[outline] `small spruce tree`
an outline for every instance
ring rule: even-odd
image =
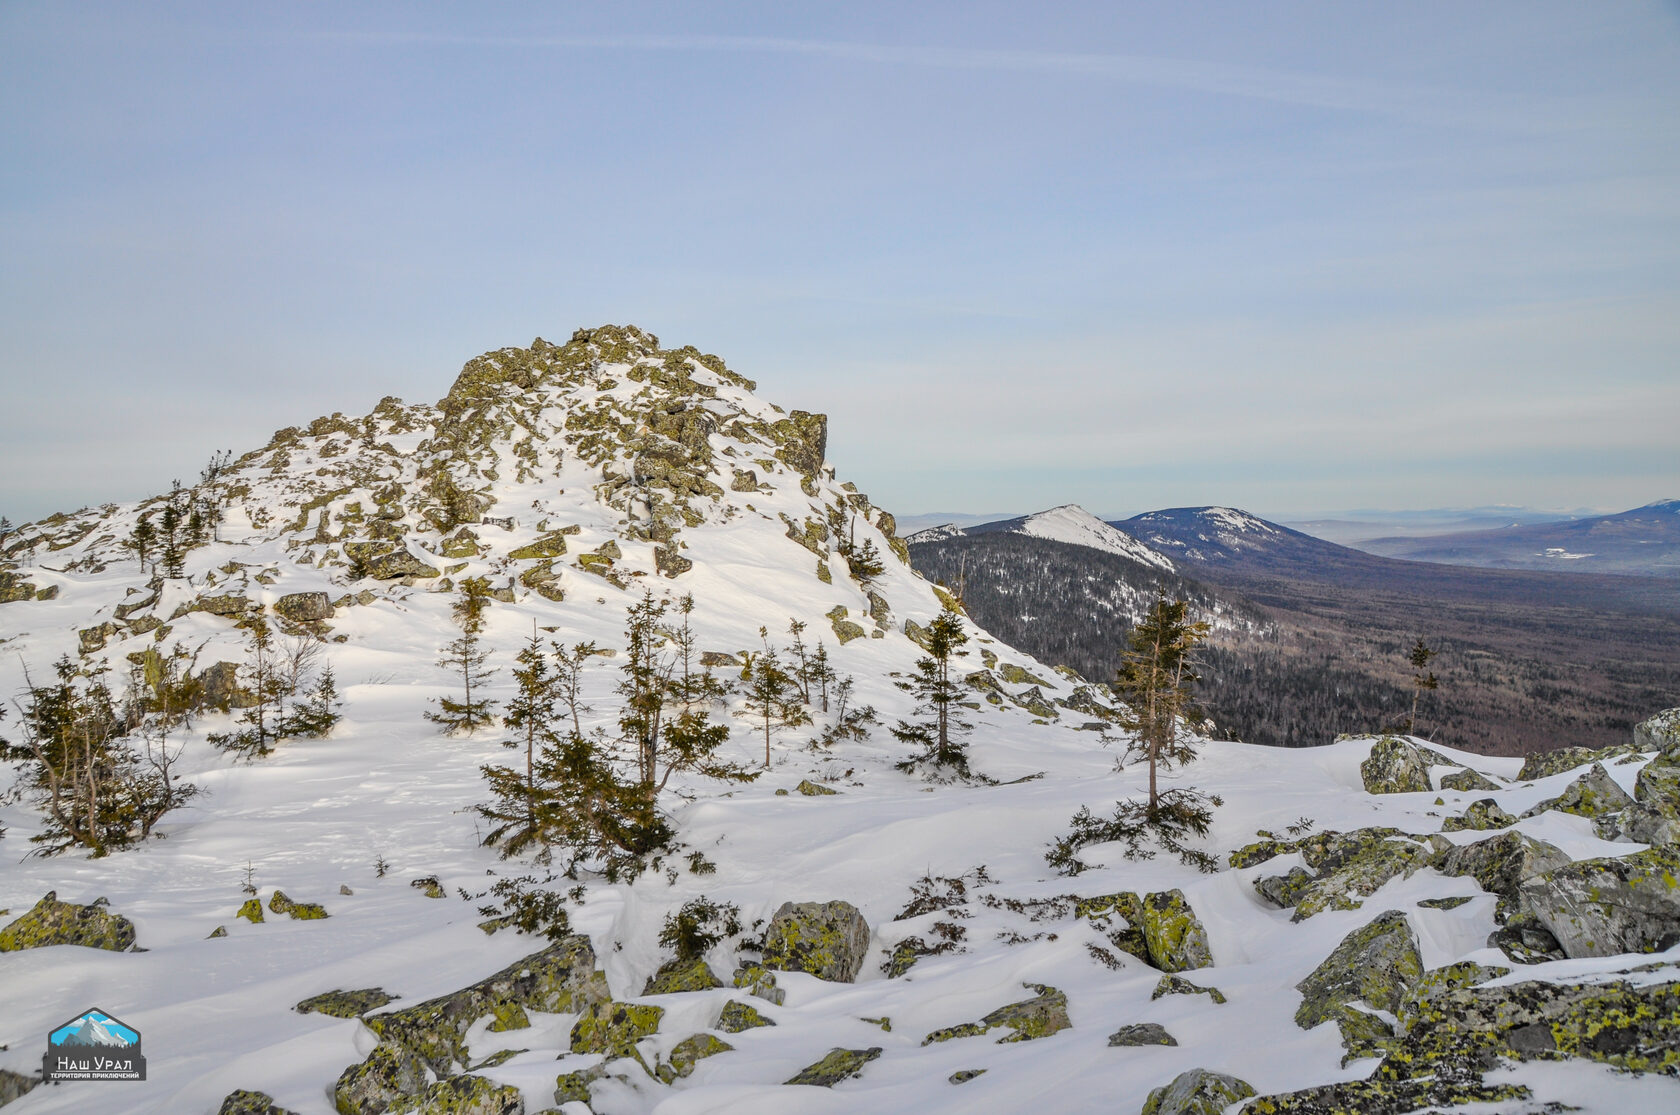
[[[744,688],[745,708],[738,714],[754,722],[762,733],[764,744],[764,769],[771,767],[771,744],[774,736],[810,722],[794,676],[782,666],[779,652],[769,644],[767,628],[760,628],[766,649],[751,658],[748,664]]]
[[[963,694],[962,685],[952,677],[952,658],[969,641],[960,618],[948,605],[927,628],[927,655],[917,661],[915,675],[897,685],[915,696],[918,702],[915,713],[924,719],[914,721],[900,720],[891,732],[901,742],[917,746],[921,751],[898,765],[907,772],[923,767],[936,774],[953,774],[965,777],[969,774],[965,743],[960,738],[973,727],[961,715],[958,704]]]
[[[1428,647],[1420,636],[1407,657],[1414,671],[1412,682],[1414,688],[1413,701],[1407,723],[1407,735],[1415,734],[1416,719],[1420,697],[1423,692],[1436,690],[1439,685],[1438,677],[1427,668],[1430,661],[1438,652]]]
[[[495,702],[483,695],[483,690],[493,673],[486,665],[490,655],[482,640],[490,589],[487,581],[481,577],[464,579],[451,611],[461,634],[443,648],[438,664],[459,674],[463,688],[463,698],[442,697],[438,699],[439,709],[425,712],[427,719],[440,725],[445,735],[469,734],[492,723]]]

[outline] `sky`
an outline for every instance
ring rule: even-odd
[[[1217,502],[1280,518],[1350,509],[1491,505],[1622,510],[1680,492],[1680,3],[1022,3],[62,4],[3,0],[0,20],[0,511],[15,521],[190,483],[213,451],[260,446],[274,429],[335,411],[363,414],[386,395],[431,402],[478,352],[614,321],[720,355],[776,404],[830,414],[829,461],[881,504],[902,514],[1022,512],[1075,501],[1102,515]]]

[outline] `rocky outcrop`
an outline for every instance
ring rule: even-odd
[[[1680,744],[1680,707],[1664,710],[1635,726],[1633,730],[1633,747],[1641,751],[1664,750]]]
[[[104,897],[86,905],[58,901],[55,891],[48,891],[30,911],[0,930],[0,953],[61,945],[74,945],[120,952],[134,950],[136,935],[133,925],[127,918],[107,912]]]
[[[1220,1115],[1232,1104],[1256,1094],[1254,1088],[1239,1078],[1205,1069],[1197,1068],[1181,1074],[1168,1084],[1150,1091],[1140,1115]]]
[[[753,1006],[734,1000],[725,1003],[715,1028],[727,1033],[737,1033],[756,1028],[777,1025],[774,1021],[765,1017]]]
[[[1516,888],[1516,905],[1521,913],[1532,915],[1554,936],[1565,954],[1571,957],[1604,956],[1627,952],[1644,953],[1664,950],[1680,943],[1680,848],[1666,845],[1629,856],[1580,861],[1525,878]]]
[[[417,1095],[406,1095],[396,1100],[386,1111],[386,1115],[525,1115],[525,1105],[519,1089],[513,1086],[498,1084],[484,1077],[475,1075],[459,1075],[434,1082]]]
[[[225,1097],[217,1111],[217,1115],[294,1115],[296,1114],[275,1104],[271,1096],[263,1092],[239,1089]]]
[[[673,1047],[666,1061],[658,1065],[655,1072],[656,1077],[667,1084],[690,1075],[699,1061],[735,1048],[712,1034],[702,1033],[690,1036]]]
[[[1362,1004],[1371,1011],[1395,1012],[1424,975],[1418,943],[1404,912],[1392,909],[1343,938],[1331,955],[1296,986],[1304,998],[1294,1017],[1302,1029],[1311,1029],[1327,1021],[1338,1022],[1349,1055],[1367,1055],[1376,1044],[1393,1033],[1386,1022],[1356,1005]]]
[[[355,1018],[389,1004],[397,998],[379,988],[355,990],[334,990],[310,997],[297,1003],[293,1009],[299,1013],[319,1013],[340,1018]]]
[[[421,1058],[402,1046],[389,1042],[381,1042],[364,1061],[343,1070],[336,1082],[333,1095],[335,1106],[340,1115],[380,1115],[401,1098],[422,1094],[427,1082],[425,1063]]]
[[[573,1053],[601,1053],[610,1058],[635,1055],[635,1044],[657,1032],[664,1014],[664,1007],[608,1001],[592,1003],[584,1009],[571,1031],[570,1048]]]
[[[860,1075],[866,1065],[880,1056],[883,1051],[880,1046],[866,1049],[833,1048],[822,1060],[806,1067],[784,1083],[790,1085],[806,1085],[824,1087],[831,1087],[844,1080]]]
[[[837,900],[824,903],[785,903],[778,909],[766,931],[762,965],[767,969],[806,972],[823,979],[838,982],[853,982],[867,957],[870,929],[860,912],[849,903]]]
[[[404,1009],[368,1017],[365,1023],[387,1043],[397,1045],[417,1055],[435,1072],[442,1076],[467,1063],[465,1034],[476,1021],[505,1012],[511,1006],[548,1013],[580,1012],[608,998],[604,975],[595,970],[595,955],[586,936],[572,935],[464,989]]]
[[[1162,971],[1172,973],[1210,966],[1213,962],[1205,928],[1179,889],[1152,893],[1144,897],[1139,912],[1141,925],[1151,962]]]
[[[1482,831],[1507,828],[1519,819],[1505,810],[1492,798],[1484,798],[1471,803],[1462,816],[1446,817],[1442,825],[1443,831],[1460,831],[1471,830]]]
[[[1390,736],[1379,739],[1372,747],[1369,755],[1361,764],[1361,774],[1365,790],[1373,794],[1424,792],[1432,790],[1429,775],[1430,765],[1440,757],[1403,739]]]
[[[1591,763],[1604,763],[1636,753],[1639,749],[1631,743],[1596,750],[1582,747],[1565,747],[1546,752],[1535,753],[1528,755],[1517,777],[1520,782],[1536,780],[1564,772]]]
[[[1450,876],[1470,876],[1487,892],[1505,897],[1513,896],[1519,883],[1530,877],[1569,864],[1569,857],[1555,846],[1520,832],[1511,831],[1492,838],[1452,848],[1437,862],[1441,873]]]
[[[1499,785],[1475,770],[1466,767],[1440,778],[1440,789],[1464,792],[1479,791],[1489,791],[1501,789]]]
[[[441,575],[438,570],[410,553],[404,545],[391,541],[345,542],[343,551],[358,565],[361,575],[378,580],[394,580],[408,577],[421,578],[433,578]]]
[[[848,610],[844,605],[837,605],[825,615],[830,621],[833,632],[842,645],[859,638],[863,638],[868,634],[863,627],[847,618]]]
[[[299,592],[282,596],[272,605],[275,613],[297,623],[325,621],[336,614],[326,592]]]
[[[1038,992],[1035,997],[1003,1006],[989,1013],[977,1022],[965,1023],[931,1032],[922,1040],[925,1045],[961,1038],[983,1035],[994,1029],[1007,1028],[1010,1033],[998,1039],[998,1043],[1022,1042],[1049,1036],[1071,1026],[1067,1011],[1067,997],[1062,991],[1045,985],[1025,984],[1026,988]]]
[[[1166,1029],[1155,1023],[1141,1023],[1124,1026],[1108,1037],[1108,1045],[1112,1047],[1165,1046],[1178,1046],[1178,1042]]]
[[[1192,983],[1181,976],[1166,974],[1161,977],[1151,995],[1151,1002],[1170,995],[1189,995],[1206,994],[1214,1004],[1223,1004],[1227,1002],[1227,998],[1218,987],[1203,986]]]
[[[702,957],[672,959],[660,967],[644,986],[643,995],[655,995],[702,991],[724,987],[723,983]]]
[[[1538,803],[1523,813],[1524,817],[1534,816],[1546,811],[1556,811],[1591,818],[1622,810],[1633,803],[1633,799],[1610,776],[1602,764],[1595,762],[1588,771],[1571,783],[1561,795]]]
[[[1428,866],[1450,846],[1443,836],[1411,836],[1392,828],[1374,827],[1344,832],[1330,831],[1302,839],[1299,853],[1316,877],[1294,893],[1295,921],[1302,921],[1328,909],[1345,910],[1361,908],[1363,899],[1397,876],[1407,877]]]

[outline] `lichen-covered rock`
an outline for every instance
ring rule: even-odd
[[[1634,797],[1642,805],[1671,813],[1680,812],[1680,743],[1671,743],[1642,768],[1636,777]]]
[[[775,973],[761,965],[749,964],[735,970],[733,974],[733,986],[747,991],[751,994],[779,1006],[785,1002],[786,991],[778,988]]]
[[[393,580],[407,577],[432,578],[439,576],[440,571],[410,553],[405,545],[390,541],[345,542],[343,549],[348,556],[358,563],[366,576],[378,580]]]
[[[1444,776],[1440,780],[1440,789],[1464,792],[1499,790],[1500,786],[1482,774],[1466,766],[1460,770]]]
[[[666,1084],[690,1075],[699,1061],[724,1052],[731,1051],[735,1048],[712,1034],[700,1033],[683,1040],[673,1047],[666,1062],[657,1065],[656,1076]]]
[[[1644,953],[1665,950],[1680,942],[1680,846],[1655,847],[1634,855],[1580,861],[1525,878],[1516,889],[1517,908],[1536,917],[1550,931],[1568,957],[1605,956],[1628,952]]]
[[[1075,907],[1075,917],[1087,921],[1095,928],[1102,932],[1115,947],[1149,964],[1154,963],[1149,951],[1148,942],[1142,929],[1142,900],[1134,892],[1120,892],[1113,894],[1080,899]]]
[[[1434,789],[1429,780],[1430,756],[1425,750],[1401,738],[1389,736],[1379,739],[1372,747],[1369,755],[1361,764],[1361,773],[1365,791],[1374,794],[1425,792]]]
[[[1637,802],[1632,806],[1616,813],[1600,817],[1595,820],[1595,830],[1600,837],[1607,840],[1643,843],[1653,845],[1671,845],[1680,843],[1680,810]]]
[[[256,696],[239,684],[239,666],[233,662],[218,661],[199,674],[205,706],[222,711],[252,707],[256,704]]]
[[[1417,907],[1446,910],[1453,910],[1474,900],[1469,896],[1450,896],[1445,897],[1421,899],[1417,903]]]
[[[4,1106],[33,1090],[41,1081],[40,1077],[30,1076],[10,1070],[0,1069],[0,1106]]]
[[[542,534],[536,541],[510,551],[507,556],[512,559],[550,559],[563,556],[567,553],[566,534],[577,531],[550,531]]]
[[[784,1083],[790,1085],[806,1085],[824,1087],[832,1087],[840,1082],[860,1074],[866,1065],[880,1056],[883,1051],[880,1046],[866,1049],[833,1048],[822,1060],[806,1067]]]
[[[849,903],[837,900],[824,903],[785,903],[778,909],[766,931],[762,965],[768,969],[806,972],[823,979],[838,982],[853,982],[866,959],[871,930],[860,912]]]
[[[1513,963],[1534,964],[1566,959],[1566,955],[1552,932],[1533,913],[1504,911],[1496,911],[1496,917],[1503,913],[1503,922],[1487,939],[1487,947],[1500,949]]]
[[[1300,866],[1293,866],[1286,874],[1267,876],[1256,879],[1253,884],[1257,894],[1273,905],[1283,909],[1296,906],[1317,877]]]
[[[217,1111],[217,1115],[296,1115],[289,1110],[279,1107],[268,1094],[258,1091],[239,1089],[225,1097]],[[0,1099],[0,1105],[4,1104],[4,1099]]]
[[[701,991],[719,988],[726,986],[701,956],[687,959],[679,958],[664,963],[644,985],[643,995],[654,995]]]
[[[1618,811],[1632,804],[1633,800],[1608,773],[1602,764],[1595,762],[1588,771],[1570,784],[1561,795],[1538,803],[1523,813],[1524,817],[1534,816],[1546,811],[1556,811],[1591,818]]]
[[[310,997],[297,1003],[293,1009],[299,1013],[319,1013],[340,1018],[355,1018],[386,1005],[396,999],[378,987],[354,990],[334,990]]]
[[[1229,1075],[1198,1068],[1181,1074],[1170,1083],[1150,1092],[1141,1110],[1141,1115],[1220,1115],[1232,1104],[1256,1094],[1254,1089],[1245,1081]]]
[[[728,1033],[738,1033],[754,1028],[777,1025],[774,1021],[765,1017],[753,1006],[734,1000],[725,1003],[715,1028]]]
[[[380,1115],[399,1099],[420,1094],[426,1087],[425,1063],[411,1051],[390,1042],[381,1042],[363,1062],[346,1068],[337,1080],[334,1089],[335,1108],[342,1115]]]
[[[1442,874],[1450,876],[1470,876],[1487,892],[1503,896],[1513,895],[1519,883],[1526,878],[1564,866],[1570,862],[1568,856],[1555,846],[1520,832],[1508,831],[1496,837],[1453,848],[1441,857],[1437,865]]]
[[[924,1045],[965,1037],[982,1035],[996,1028],[1008,1028],[1012,1033],[998,1039],[998,1043],[1021,1042],[1049,1036],[1071,1026],[1067,1011],[1066,993],[1047,985],[1023,984],[1027,989],[1037,991],[1036,997],[1006,1005],[989,1013],[977,1022],[961,1024],[929,1033],[923,1040]]]
[[[1241,1109],[1242,1115],[1404,1115],[1429,1109],[1454,1108],[1462,1104],[1526,1098],[1532,1093],[1524,1086],[1512,1084],[1486,1085],[1477,1077],[1467,1080],[1445,1077],[1417,1080],[1391,1080],[1371,1078],[1318,1086],[1293,1092],[1274,1094],[1253,1099]]]
[[[1374,827],[1344,833],[1331,831],[1302,839],[1300,851],[1308,866],[1317,872],[1317,878],[1296,895],[1294,920],[1302,921],[1326,910],[1359,909],[1363,900],[1392,878],[1410,875],[1430,865],[1449,845],[1442,836],[1413,837],[1390,828]]]
[[[1178,1041],[1166,1030],[1156,1023],[1140,1023],[1122,1027],[1108,1038],[1108,1046],[1115,1047],[1158,1046],[1178,1046]]]
[[[1165,972],[1173,973],[1210,966],[1213,962],[1205,928],[1185,898],[1181,890],[1150,893],[1144,897],[1139,913],[1140,924],[1153,965]]]
[[[513,1086],[498,1084],[482,1076],[463,1074],[440,1080],[430,1085],[419,1095],[406,1095],[394,1101],[385,1115],[525,1115],[525,1105],[519,1089]]]
[[[1206,994],[1216,1004],[1225,1004],[1228,1000],[1217,987],[1197,985],[1177,975],[1167,974],[1161,977],[1151,995],[1151,1001],[1170,995],[1183,995]]]
[[[675,544],[665,544],[657,547],[654,552],[656,573],[669,578],[675,578],[693,569],[693,560],[682,556]]]
[[[1489,830],[1506,828],[1515,823],[1519,818],[1503,809],[1494,798],[1484,798],[1471,803],[1462,816],[1447,817],[1442,824],[1443,831]]]
[[[1344,1046],[1353,1058],[1367,1055],[1392,1034],[1386,1023],[1355,1005],[1361,1003],[1373,1010],[1395,1012],[1422,978],[1423,967],[1416,939],[1403,911],[1390,910],[1346,936],[1324,962],[1296,986],[1304,998],[1294,1017],[1298,1025],[1307,1030],[1334,1019],[1341,1030]]]
[[[1638,752],[1638,748],[1631,743],[1596,750],[1582,747],[1563,747],[1548,752],[1534,753],[1527,756],[1518,776],[1518,781],[1530,781],[1561,773],[1594,762],[1603,763]]]
[[[862,626],[846,618],[849,610],[843,605],[837,605],[826,614],[836,637],[843,645],[855,639],[866,637],[867,633]]]
[[[1040,686],[1050,686],[1052,683],[1034,674],[1017,664],[1005,662],[1000,665],[998,672],[1004,682],[1015,685],[1030,684]]]
[[[247,920],[254,924],[262,923],[265,919],[260,898],[253,897],[246,900],[237,912],[236,916]]]
[[[105,898],[86,905],[58,901],[55,891],[48,891],[30,911],[0,930],[0,952],[5,952],[63,945],[74,945],[120,952],[133,949],[136,936],[134,926],[127,918],[107,912]]]
[[[1640,751],[1665,750],[1680,744],[1680,706],[1662,711],[1635,726],[1633,730],[1633,746]]]
[[[257,607],[252,601],[241,595],[232,593],[226,593],[200,597],[177,613],[200,612],[222,617],[237,617]]]
[[[801,781],[794,789],[803,796],[830,796],[839,794],[839,792],[827,786],[812,782],[807,779]]]
[[[268,911],[285,914],[295,920],[321,920],[329,916],[324,907],[315,903],[299,903],[289,898],[284,892],[277,889],[272,894],[268,904]]]
[[[555,1102],[562,1105],[571,1102],[583,1103],[587,1105],[590,1101],[590,1085],[608,1076],[604,1062],[580,1070],[576,1070],[558,1075],[554,1094]]]
[[[465,1034],[476,1021],[494,1015],[499,1007],[515,1003],[523,1009],[555,1014],[579,1011],[608,998],[604,975],[595,970],[595,956],[587,936],[572,935],[466,988],[410,1007],[365,1018],[367,1026],[388,1042],[394,1042],[416,1053],[438,1074],[448,1074],[455,1064],[466,1065]]]
[[[317,622],[332,618],[335,614],[335,610],[325,592],[298,592],[281,596],[273,605],[275,613],[295,622]]]
[[[1300,845],[1300,841],[1269,839],[1263,839],[1243,846],[1231,852],[1228,858],[1229,867],[1241,869],[1260,865],[1276,857],[1297,851]]]
[[[633,1056],[636,1043],[656,1033],[664,1013],[664,1008],[652,1005],[608,1001],[591,1003],[584,1010],[571,1030],[570,1047],[574,1053],[603,1053],[610,1057]]]
[[[83,654],[91,654],[97,650],[104,650],[107,641],[123,629],[113,623],[102,623],[92,627],[84,627],[75,634]]]
[[[757,492],[759,487],[759,481],[755,470],[735,468],[732,472],[732,477],[730,487],[731,491],[752,493]]]

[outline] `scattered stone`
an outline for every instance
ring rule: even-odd
[[[366,1017],[366,1025],[387,1042],[397,1044],[417,1054],[435,1072],[443,1076],[469,1061],[464,1038],[471,1025],[510,1004],[545,1013],[579,1012],[609,998],[604,974],[595,970],[595,956],[587,936],[572,935],[464,989],[400,1010]]]
[[[1168,974],[1162,976],[1151,995],[1151,1001],[1156,1000],[1168,995],[1178,995],[1207,994],[1215,1004],[1225,1004],[1228,1000],[1217,987],[1197,985],[1177,975]]]
[[[217,1115],[295,1115],[295,1113],[277,1106],[269,1095],[260,1091],[239,1089],[226,1096],[217,1111]],[[0,1098],[0,1105],[6,1102]]]
[[[323,621],[332,618],[335,614],[335,610],[326,592],[302,592],[284,595],[274,603],[273,608],[276,614],[298,623]]]
[[[797,792],[805,796],[827,796],[838,795],[839,792],[829,787],[806,780],[802,780],[795,788]]]
[[[960,1070],[952,1074],[947,1078],[949,1083],[954,1085],[966,1083],[984,1074],[987,1069],[969,1069],[967,1070]]]
[[[1082,899],[1075,905],[1075,918],[1089,921],[1093,927],[1103,932],[1115,947],[1149,964],[1153,964],[1147,940],[1142,928],[1142,900],[1134,892],[1120,892],[1115,894]],[[1116,927],[1113,920],[1118,916],[1122,923]]]
[[[1581,747],[1565,747],[1546,752],[1529,754],[1517,776],[1519,782],[1531,781],[1551,776],[1591,763],[1605,763],[1626,755],[1637,753],[1638,748],[1630,743],[1597,750]]]
[[[1262,877],[1254,881],[1254,888],[1265,900],[1280,908],[1295,907],[1316,879],[1312,873],[1299,866],[1293,866],[1287,874]]]
[[[463,1074],[440,1080],[426,1087],[420,1095],[406,1095],[396,1100],[386,1111],[386,1115],[525,1115],[525,1105],[519,1089],[511,1085],[498,1084],[482,1076]]]
[[[688,959],[673,959],[660,967],[644,986],[643,995],[656,995],[703,991],[725,986],[701,956]]]
[[[590,1085],[608,1075],[604,1062],[588,1068],[561,1074],[557,1077],[554,1097],[557,1104],[565,1104],[571,1102],[590,1104]]]
[[[1515,823],[1519,818],[1503,809],[1494,798],[1484,798],[1471,803],[1462,816],[1448,817],[1443,822],[1443,831],[1488,830],[1505,828]]]
[[[1310,1030],[1326,1021],[1336,1021],[1342,1032],[1343,1044],[1352,1058],[1362,1056],[1393,1035],[1387,1023],[1355,1005],[1361,1003],[1372,1010],[1395,1012],[1424,975],[1416,938],[1403,912],[1390,910],[1346,936],[1328,958],[1296,986],[1304,998],[1294,1017],[1301,1028]]]
[[[690,1075],[700,1060],[725,1052],[731,1051],[735,1048],[712,1034],[700,1033],[680,1041],[671,1051],[667,1063],[658,1064],[655,1075],[663,1082],[668,1084],[679,1078],[684,1078]]]
[[[1442,874],[1450,876],[1470,876],[1487,892],[1503,896],[1513,896],[1519,883],[1526,878],[1564,866],[1570,862],[1569,857],[1554,845],[1515,831],[1507,831],[1496,837],[1453,848],[1442,857],[1437,865]]]
[[[768,969],[806,972],[823,979],[838,982],[853,982],[867,955],[870,929],[859,911],[849,903],[837,900],[824,903],[785,903],[777,910],[766,932],[762,966]]]
[[[1595,820],[1595,830],[1600,837],[1607,840],[1633,842],[1654,845],[1672,845],[1680,843],[1680,811],[1667,806],[1654,806],[1637,802],[1632,806],[1617,813],[1600,817]]]
[[[715,1028],[728,1033],[738,1033],[754,1028],[777,1025],[774,1021],[765,1017],[753,1006],[734,1000],[725,1003]]]
[[[271,896],[268,905],[269,912],[283,913],[295,920],[315,920],[324,919],[329,916],[323,906],[313,903],[299,903],[292,900],[282,891],[277,889]]]
[[[377,580],[397,580],[405,578],[434,578],[440,575],[438,570],[410,553],[404,544],[389,540],[346,543],[343,548],[347,556],[360,564],[365,576]]]
[[[1443,836],[1414,837],[1386,827],[1373,827],[1343,833],[1331,831],[1302,839],[1300,853],[1307,864],[1318,876],[1296,896],[1294,921],[1302,921],[1328,909],[1348,910],[1361,908],[1363,900],[1397,875],[1406,877],[1432,864],[1436,857],[1452,846]]]
[[[246,900],[237,912],[236,917],[244,918],[254,924],[258,924],[264,921],[263,907],[260,899],[254,897]]]
[[[1611,777],[1601,763],[1595,762],[1587,772],[1571,783],[1561,795],[1538,803],[1524,813],[1524,817],[1534,816],[1549,810],[1590,818],[1621,810],[1632,804],[1634,800]]]
[[[1108,1045],[1112,1047],[1161,1046],[1175,1046],[1179,1044],[1173,1036],[1160,1025],[1153,1023],[1142,1023],[1125,1026],[1108,1037]]]
[[[778,988],[775,973],[760,965],[746,965],[736,970],[733,975],[733,987],[746,990],[751,994],[779,1006],[785,1002],[786,991]]]
[[[1471,896],[1454,896],[1452,897],[1433,898],[1421,900],[1416,904],[1420,907],[1448,910],[1455,909],[1471,901]]]
[[[10,1070],[0,1069],[0,1106],[4,1106],[33,1090],[41,1082],[41,1078],[27,1075]]]
[[[202,686],[203,699],[206,706],[222,711],[253,707],[257,702],[254,694],[239,685],[239,665],[226,661],[218,661],[200,673],[199,680]]]
[[[1139,913],[1142,929],[1152,964],[1163,971],[1170,973],[1211,966],[1213,961],[1205,929],[1179,889],[1152,893],[1144,897]]]
[[[120,633],[121,628],[111,622],[104,622],[96,626],[80,630],[78,634],[80,652],[85,655],[103,649],[110,638]]]
[[[413,879],[409,885],[413,888],[421,890],[426,897],[433,899],[442,899],[447,897],[447,893],[436,876],[427,876]]]
[[[106,912],[107,899],[101,898],[86,906],[57,900],[55,891],[48,891],[30,911],[0,930],[0,953],[61,945],[74,945],[120,952],[134,950],[136,936],[134,926],[127,918]]]
[[[1031,1040],[1049,1036],[1071,1026],[1067,1013],[1067,996],[1057,989],[1045,985],[1025,984],[1023,986],[1038,993],[1034,998],[1006,1005],[991,1012],[978,1021],[934,1031],[924,1038],[922,1046],[958,1038],[983,1035],[993,1029],[1005,1027],[1013,1032],[999,1039],[998,1044]]]
[[[426,1066],[422,1059],[401,1046],[390,1042],[381,1042],[363,1062],[346,1068],[340,1075],[334,1087],[334,1105],[341,1115],[379,1115],[404,1096],[419,1096],[426,1087]]]
[[[1250,1085],[1238,1078],[1204,1069],[1198,1068],[1181,1074],[1169,1084],[1152,1090],[1143,1105],[1141,1115],[1220,1115],[1232,1104],[1257,1094]]]
[[[1565,954],[1571,958],[1662,951],[1680,942],[1680,848],[1670,845],[1631,855],[1580,861],[1525,878],[1517,887],[1516,902],[1521,912],[1533,915],[1555,937]]]
[[[319,994],[298,1002],[293,1009],[299,1013],[319,1013],[339,1018],[355,1018],[384,1006],[397,998],[376,987],[356,990],[335,990]]]
[[[882,1047],[872,1047],[867,1049],[834,1048],[821,1060],[805,1068],[784,1083],[790,1085],[807,1085],[823,1087],[831,1087],[847,1079],[860,1075],[863,1068],[883,1053]]]
[[[1361,764],[1361,774],[1365,790],[1373,794],[1424,792],[1432,790],[1429,775],[1432,754],[1403,739],[1387,736],[1380,739],[1372,746],[1369,756]]]
[[[228,934],[225,926],[218,926],[208,935],[207,939],[225,938]]]
[[[1278,856],[1296,852],[1299,848],[1301,842],[1272,839],[1263,839],[1243,846],[1229,854],[1228,861],[1230,867],[1239,869],[1257,866]]]
[[[610,1057],[634,1056],[636,1043],[657,1032],[665,1009],[652,1005],[608,1001],[592,1003],[584,1010],[571,1031],[570,1048],[574,1053],[603,1053]]]
[[[1640,770],[1636,777],[1634,797],[1640,805],[1660,809],[1671,814],[1680,809],[1680,743],[1671,743]]]
[[[1466,767],[1441,777],[1441,790],[1459,790],[1467,793],[1472,790],[1499,790],[1499,784],[1480,772]]]
[[[867,633],[862,626],[846,618],[849,610],[843,605],[837,605],[826,614],[836,637],[843,645],[855,639],[866,637]]]
[[[725,652],[713,651],[706,651],[701,653],[701,665],[707,667],[739,667],[743,664],[737,655]]]
[[[1680,743],[1680,708],[1671,708],[1658,713],[1633,728],[1633,747],[1639,751],[1665,750]]]

